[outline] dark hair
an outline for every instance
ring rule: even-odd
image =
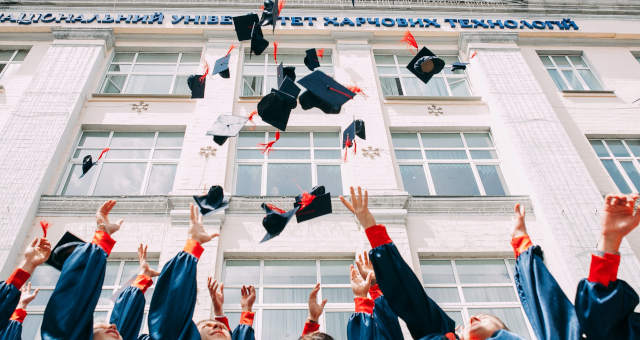
[[[325,333],[319,332],[315,332],[313,333],[307,334],[300,337],[298,340],[333,340],[335,339],[331,336]]]

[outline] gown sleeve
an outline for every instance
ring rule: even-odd
[[[17,268],[6,281],[0,283],[0,329],[4,329],[8,324],[11,317],[19,302],[20,296],[21,294],[20,289],[29,278],[31,274],[19,268]]]
[[[397,314],[392,310],[384,295],[380,295],[373,300],[375,304],[373,310],[373,319],[376,326],[377,339],[396,340],[400,340],[404,339],[402,331],[399,323]]]
[[[403,259],[389,237],[384,226],[378,225],[366,229],[366,233],[373,249],[369,253],[370,260],[372,261],[377,281],[392,311],[404,320],[413,338],[419,339],[430,334],[443,334],[455,331],[455,323],[425,292],[422,285],[412,270]]]
[[[254,330],[252,326],[255,314],[252,312],[242,312],[239,324],[232,332],[232,340],[255,340]]]
[[[132,285],[128,287],[118,296],[110,317],[110,324],[115,324],[119,332],[124,340],[134,340],[138,339],[144,314],[145,299],[144,294],[152,284],[151,278],[145,275],[138,275]]]
[[[371,298],[358,297],[354,298],[355,306],[355,311],[350,318],[347,325],[347,340],[373,340],[376,330],[376,326],[372,316],[374,307],[374,302]]]
[[[519,240],[511,240],[517,257],[514,279],[521,304],[536,335],[539,340],[561,339],[574,340],[581,339],[580,325],[575,309],[543,262],[542,253],[540,246],[532,246],[528,236]],[[520,247],[524,242],[530,244],[526,249]]]
[[[196,302],[196,272],[198,260],[204,249],[199,243],[193,240],[188,240],[184,249],[168,262],[164,266],[156,284],[150,306],[148,322],[151,339],[201,340],[196,326],[192,319]]]
[[[96,231],[93,242],[78,246],[65,262],[61,274],[44,312],[41,333],[43,340],[66,339],[91,339],[93,334],[93,312],[97,304],[101,291],[104,279],[107,257],[116,242],[105,231]]]
[[[0,332],[0,339],[7,340],[22,340],[22,325],[27,313],[24,309],[16,309],[11,316],[8,324]]]

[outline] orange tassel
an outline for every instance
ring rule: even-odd
[[[401,39],[401,42],[405,42],[410,46],[415,48],[417,53],[418,49],[418,45],[414,37],[409,30],[407,30],[404,35],[403,39]]]
[[[44,220],[40,221],[40,223],[44,236],[45,239],[47,236],[47,232],[49,225],[49,223]]]
[[[321,58],[323,58],[324,54],[324,49],[318,49],[316,52],[318,57]]]
[[[199,80],[202,84],[206,78],[209,72],[209,66],[208,62],[205,61],[205,72],[199,79]]]
[[[299,203],[300,207],[299,209],[300,211],[302,210],[311,204],[316,197],[315,195],[312,195],[307,192],[304,192]]]
[[[105,153],[109,151],[110,149],[111,148],[106,148],[102,150],[97,160],[96,161],[101,159]]]
[[[279,15],[282,11],[285,5],[286,1],[284,0],[280,0],[278,6],[278,13]]]
[[[267,154],[272,150],[273,146],[280,138],[280,132],[278,131],[276,131],[275,136],[275,140],[271,141],[267,143],[259,143],[258,145],[262,147],[263,147],[262,153],[264,154],[266,152]]]
[[[254,122],[253,119],[258,113],[257,110],[252,111],[249,115],[248,118],[249,121]]]
[[[469,58],[472,59],[477,55],[477,51],[474,51],[471,57]]]
[[[366,97],[366,95],[362,89],[355,85],[347,87],[350,91],[357,94],[361,94]]]
[[[267,204],[267,206],[268,208],[281,214],[285,213],[286,211],[277,207],[276,206],[271,204]]]
[[[277,65],[277,53],[278,45],[277,41],[274,41],[273,44],[274,48],[274,52],[273,53],[275,62]]]
[[[236,46],[232,44],[229,49],[225,56],[228,56],[231,52]]]

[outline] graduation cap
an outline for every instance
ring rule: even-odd
[[[275,30],[276,23],[278,19],[279,11],[279,5],[278,0],[265,0],[264,3],[264,9],[260,21],[260,25],[264,26],[271,25],[273,26],[273,30]]]
[[[306,50],[306,55],[304,59],[304,64],[312,71],[316,68],[320,67],[317,50],[315,48],[311,48],[313,49]]]
[[[266,211],[266,215],[263,219],[262,224],[265,229],[267,233],[264,237],[259,243],[262,243],[275,237],[279,235],[284,229],[293,216],[299,209],[299,207],[295,207],[291,210],[285,211],[275,206],[270,204],[262,203],[261,207]]]
[[[317,70],[297,81],[308,90],[300,96],[300,103],[303,109],[306,110],[316,107],[320,109],[325,113],[331,114],[336,114],[340,112],[342,105],[355,96],[356,94],[347,88],[343,86],[321,71]]]
[[[318,217],[332,213],[331,198],[330,193],[325,193],[325,189],[324,186],[315,186],[310,193],[306,193],[296,196],[294,206],[299,208],[295,214],[297,222],[299,223]]]
[[[229,66],[230,54],[227,54],[227,55],[223,57],[216,60],[212,74],[214,75],[219,74],[220,74],[221,77],[226,79],[230,78]]]
[[[258,115],[262,118],[263,121],[275,127],[280,130],[285,131],[287,126],[292,108],[292,104],[291,97],[278,90],[272,89],[272,91],[261,99],[257,106]]]
[[[246,123],[248,119],[247,117],[243,117],[231,115],[220,115],[209,131],[207,131],[206,135],[212,135],[215,143],[219,145],[223,145],[229,137],[233,137],[237,136],[239,132]]]
[[[211,186],[207,194],[200,196],[193,196],[196,203],[199,206],[201,214],[204,215],[214,212],[221,209],[225,209],[229,206],[229,201],[224,199],[223,187],[216,185],[215,186]]]
[[[281,83],[283,82],[285,77],[289,77],[292,81],[295,81],[296,77],[295,71],[295,67],[294,66],[290,66],[284,67],[283,63],[282,62],[278,65],[277,70],[277,83],[280,88]]]
[[[453,72],[457,70],[466,70],[466,65],[468,65],[468,63],[456,62],[452,64],[451,71]]]
[[[254,25],[251,35],[251,51],[257,55],[260,56],[269,45],[269,41],[265,40],[260,25]]]
[[[79,178],[83,178],[86,173],[95,165],[96,165],[98,161],[102,158],[105,153],[110,150],[110,148],[106,148],[101,151],[101,152],[98,158],[94,163],[92,160],[92,156],[90,155],[86,155],[83,159],[82,169],[82,173]]]
[[[206,81],[206,74],[204,75],[191,75],[187,80],[187,84],[191,91],[191,98],[194,99],[204,98],[205,85]]]
[[[254,13],[250,13],[242,16],[233,17],[232,19],[233,21],[235,30],[237,34],[238,40],[240,41],[251,40],[252,36],[253,27],[259,23],[259,19],[258,15]]]
[[[57,269],[61,271],[65,261],[72,254],[76,247],[87,243],[73,234],[67,231],[58,242],[53,249],[46,263]]]
[[[407,67],[410,71],[426,84],[434,75],[442,71],[446,63],[424,46],[418,53],[410,62]]]
[[[348,147],[352,147],[352,142],[354,141],[356,136],[362,139],[366,140],[365,125],[363,120],[358,119],[353,121],[345,130],[344,128],[343,135],[342,148]]]

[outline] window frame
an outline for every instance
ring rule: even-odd
[[[589,62],[582,52],[578,53],[558,53],[541,51],[537,53],[540,61],[547,72],[547,74],[552,80],[556,87],[560,91],[603,91],[604,89],[603,83],[599,76],[596,74],[595,70]],[[592,89],[583,78],[577,70],[589,70],[599,85],[599,89]],[[571,84],[561,70],[572,70],[583,89],[576,89],[572,88]],[[559,88],[549,71],[551,69],[555,70],[561,78],[567,88],[567,89]],[[569,63],[570,67],[560,67],[552,57],[564,57],[567,62]],[[580,57],[585,65],[587,67],[576,67],[569,57]],[[553,66],[547,66],[541,59],[546,56]]]
[[[592,141],[599,141],[604,147],[609,154],[608,156],[599,156],[591,144],[592,149],[598,158],[602,167],[609,177],[614,183],[619,191],[623,192],[622,188],[619,188],[617,184],[609,172],[603,164],[603,160],[612,160],[616,168],[631,191],[629,193],[640,192],[640,186],[636,186],[627,173],[626,169],[623,168],[621,162],[631,162],[637,172],[640,174],[640,155],[635,155],[633,151],[626,142],[629,140],[640,140],[640,136],[625,138],[588,138],[590,145]],[[630,156],[616,156],[613,152],[607,141],[620,141],[627,152]]]
[[[11,51],[13,52],[9,60],[5,61],[0,61],[0,64],[5,65],[0,71],[0,79],[2,79],[6,74],[11,65],[21,65],[24,61],[28,55],[30,51],[30,48],[18,48],[14,49],[3,49],[0,51]],[[23,59],[21,60],[16,61],[15,59],[21,51],[25,51],[26,52]]]

